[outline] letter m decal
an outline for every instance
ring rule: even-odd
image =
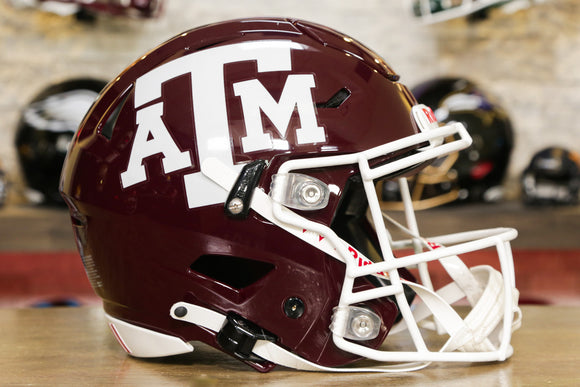
[[[322,142],[326,141],[326,135],[324,127],[318,126],[311,90],[315,87],[314,76],[310,74],[295,74],[288,76],[279,101],[277,103],[259,80],[255,79],[234,84],[235,95],[240,97],[246,126],[246,136],[242,138],[243,151],[247,153],[260,150],[273,149],[271,133],[264,133],[261,116],[261,110],[269,118],[282,138],[286,139],[289,123],[294,110],[297,109],[301,127],[296,129],[297,144],[304,144]]]

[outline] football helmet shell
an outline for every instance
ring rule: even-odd
[[[104,13],[116,16],[124,16],[144,18],[153,18],[158,16],[162,11],[163,0],[61,0],[8,0],[15,7],[35,7],[41,10],[63,16],[75,14],[79,17],[90,17],[84,12],[88,12]]]
[[[439,171],[446,181],[455,180],[457,184],[451,185],[452,189],[444,190],[440,184],[439,190],[442,194],[457,190],[456,198],[460,200],[479,201],[494,201],[501,193],[501,187],[508,169],[514,142],[514,135],[511,121],[506,111],[485,91],[475,83],[463,77],[440,77],[423,82],[412,88],[412,92],[418,101],[432,108],[438,120],[445,123],[456,122],[463,123],[473,140],[471,146],[459,152],[454,163],[440,162],[446,170]]]
[[[15,143],[20,164],[28,188],[41,194],[40,201],[46,204],[64,204],[58,189],[60,176],[68,146],[84,116],[88,111],[100,91],[107,85],[106,81],[90,78],[75,78],[49,85],[33,98],[23,110],[17,127]]]
[[[558,204],[573,205],[578,204],[579,200],[580,184],[580,154],[561,147],[548,147],[534,154],[528,165],[522,173],[521,179],[522,189],[522,195],[524,203],[532,205],[541,205]]]
[[[465,16],[476,19],[480,14],[482,18],[488,9],[494,7],[498,7],[510,2],[512,0],[405,0],[409,5],[412,11],[413,16],[420,19],[423,23],[428,24],[438,23]]]
[[[403,179],[435,158],[467,146],[471,139],[461,123],[440,127],[429,107],[418,104],[396,74],[378,55],[350,37],[325,27],[300,20],[262,18],[227,21],[187,31],[142,56],[109,84],[84,119],[70,149],[62,172],[61,191],[69,206],[76,239],[89,278],[97,294],[102,297],[111,328],[125,350],[135,356],[163,356],[191,351],[193,341],[202,341],[266,372],[276,364],[300,369],[332,370],[366,356],[379,361],[422,361],[401,367],[378,367],[382,371],[417,369],[432,360],[461,360],[461,354],[428,351],[409,306],[415,298],[427,299],[428,309],[439,315],[445,303],[432,291],[419,285],[408,268],[416,265],[415,257],[395,258],[375,193],[374,181],[385,176]],[[476,245],[499,248],[506,280],[487,269],[467,274],[498,300],[490,332],[503,325],[498,344],[484,336],[468,361],[504,359],[512,353],[509,344],[513,314],[517,305],[508,239],[515,237],[515,230],[496,229],[444,239],[440,243],[456,243],[477,237]],[[414,347],[421,350],[384,352],[379,348],[395,324],[412,332]],[[454,340],[445,350],[474,350],[474,338],[462,330],[462,318],[443,318]],[[427,261],[441,259],[449,250],[443,247],[418,255]],[[471,300],[486,311],[490,298],[478,293]],[[455,134],[459,140],[442,145],[442,139]],[[395,246],[404,250],[414,244],[410,239]],[[465,251],[465,244],[458,243],[451,254]],[[365,215],[369,206],[373,215],[371,224]]]
[[[94,0],[89,2],[85,1],[78,1],[79,5],[86,9],[96,12],[106,13],[117,16],[126,16],[146,18],[153,18],[158,16],[162,10],[163,0]]]

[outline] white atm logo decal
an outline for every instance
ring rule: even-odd
[[[137,79],[135,86],[135,108],[140,109],[137,113],[137,130],[133,142],[127,169],[121,173],[121,185],[126,188],[147,180],[146,172],[143,163],[144,159],[155,154],[162,154],[162,163],[165,174],[193,166],[191,151],[179,149],[162,119],[163,102],[141,107],[161,97],[161,87],[164,82],[184,74],[191,74],[194,117],[197,135],[196,142],[200,162],[209,157],[214,157],[238,171],[242,166],[234,165],[231,147],[226,106],[224,76],[223,69],[225,64],[244,61],[256,61],[258,72],[288,71],[292,69],[291,50],[302,50],[299,44],[285,40],[269,40],[243,43],[212,48],[181,57],[158,67]],[[296,128],[297,144],[309,144],[327,141],[324,127],[318,125],[312,94],[315,83],[313,74],[290,74],[287,79],[278,103],[256,78],[233,84],[235,96],[240,96],[247,135],[241,139],[243,151],[247,153],[274,148],[271,133],[265,133],[262,125],[261,112],[269,117],[282,139],[276,141],[285,141],[291,116],[296,108],[300,121],[300,128]],[[226,192],[199,172],[184,176],[189,208],[225,202]]]
[[[247,136],[242,138],[243,152],[251,152],[259,150],[273,149],[271,135],[263,131],[261,116],[261,110],[268,116],[276,128],[281,137],[285,138],[290,119],[295,107],[297,108],[302,127],[296,129],[297,144],[322,142],[326,140],[324,128],[317,125],[312,94],[310,89],[315,87],[313,74],[289,75],[286,82],[278,104],[261,83],[256,79],[234,84],[235,95],[241,97]]]

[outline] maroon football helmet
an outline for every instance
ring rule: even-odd
[[[375,194],[374,181],[383,178],[404,180],[431,160],[469,145],[471,139],[461,123],[440,127],[430,109],[416,101],[389,66],[378,55],[346,35],[305,21],[272,18],[236,20],[190,30],[168,41],[138,59],[106,87],[82,123],[68,153],[61,179],[61,192],[69,206],[76,239],[90,281],[102,301],[113,332],[125,350],[134,356],[155,357],[190,352],[194,341],[202,341],[266,372],[276,364],[300,369],[329,370],[365,357],[381,361],[421,361],[401,367],[380,367],[376,370],[416,369],[433,360],[455,360],[478,361],[503,360],[511,354],[511,326],[517,299],[508,241],[517,235],[514,229],[493,229],[426,240],[417,236],[414,225],[408,232],[411,239],[395,242],[390,238]],[[506,280],[492,267],[467,268],[456,255],[476,247],[497,247]],[[451,337],[442,352],[429,351],[417,327],[434,314]],[[432,261],[462,263],[447,269],[455,282],[445,295],[435,294],[424,265]],[[410,331],[412,350],[379,351],[389,332]],[[466,297],[474,307],[473,324],[452,313],[449,304]],[[488,314],[493,303],[492,317],[478,325],[482,313]],[[415,302],[417,307],[422,316],[415,316],[409,305]],[[446,144],[442,140],[452,134],[459,140]],[[410,272],[419,265],[421,282]],[[395,259],[394,249],[404,249],[405,254]]]
[[[35,7],[45,11],[64,16],[75,14],[80,18],[89,18],[94,15],[91,13],[103,13],[118,16],[124,16],[144,18],[153,18],[159,16],[162,10],[163,0],[65,0],[9,0],[10,4],[15,7]]]

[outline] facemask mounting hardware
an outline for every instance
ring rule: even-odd
[[[316,205],[321,201],[323,194],[320,186],[312,182],[308,182],[303,184],[300,188],[299,193],[301,201],[306,205]]]
[[[296,297],[289,297],[284,304],[284,311],[287,317],[294,319],[298,319],[304,314],[305,308],[304,302],[300,298]]]
[[[235,314],[228,314],[226,322],[222,328],[217,334],[216,340],[224,350],[233,354],[237,357],[243,360],[257,362],[263,362],[264,360],[252,352],[254,346],[258,340],[264,340],[272,342],[276,342],[277,337],[266,331],[255,324]]]
[[[270,189],[270,197],[275,201],[287,207],[295,209],[309,211],[322,209],[326,207],[329,199],[330,189],[327,184],[316,178],[300,173],[280,173],[272,176],[272,181]]]
[[[187,308],[183,306],[178,306],[174,311],[175,316],[182,318],[186,316],[188,312]]]
[[[224,206],[225,213],[228,217],[236,219],[245,219],[249,214],[251,202],[254,190],[259,182],[262,173],[267,164],[265,160],[255,160],[245,165],[239,175],[229,194]]]
[[[362,341],[371,340],[375,338],[379,335],[381,326],[381,319],[376,313],[366,308],[353,306],[335,307],[332,318],[332,322],[330,328],[332,332],[347,339],[358,341]]]
[[[244,205],[243,201],[239,198],[236,197],[229,201],[227,205],[227,210],[233,215],[239,215],[244,209]]]

